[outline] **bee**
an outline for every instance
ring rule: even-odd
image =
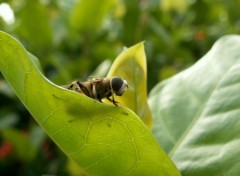
[[[100,102],[102,102],[102,99],[105,98],[109,100],[111,102],[116,106],[118,106],[117,104],[118,102],[114,100],[114,95],[121,96],[122,96],[128,87],[128,82],[120,77],[114,76],[116,77],[108,78],[94,78],[89,81],[83,82],[75,81],[71,83],[68,87],[69,90],[73,90],[86,95],[87,96],[93,99],[95,99],[99,101]],[[110,98],[111,96],[112,98],[112,99]]]

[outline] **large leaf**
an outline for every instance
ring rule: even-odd
[[[208,175],[214,176],[225,175],[238,176],[240,172],[240,96],[240,36],[226,36],[219,40],[208,53],[193,66],[185,71],[157,85],[151,92],[149,100],[151,109],[153,113],[154,121],[153,133],[166,151],[167,151],[180,169],[183,175],[190,176],[199,176]]]
[[[175,175],[179,175],[178,171],[168,157],[162,150],[148,129],[136,115],[132,111],[127,108],[104,104],[89,98],[81,94],[67,90],[55,85],[44,77],[32,61],[31,57],[21,45],[14,39],[5,33],[0,32],[0,69],[3,75],[8,81],[20,99],[37,121],[62,150],[85,170],[85,175]]]
[[[128,82],[129,88],[126,92],[122,97],[116,97],[116,100],[120,102],[120,104],[129,108],[135,112],[143,121],[148,127],[152,127],[152,116],[147,100],[147,78],[146,57],[143,43],[140,43],[123,51],[117,58],[114,62],[107,76],[109,77],[116,76],[120,76]]]

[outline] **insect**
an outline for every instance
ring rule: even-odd
[[[108,78],[94,78],[89,81],[83,82],[75,81],[68,86],[68,89],[78,91],[76,92],[82,93],[89,97],[97,100],[102,103],[102,99],[105,98],[106,98],[116,106],[118,102],[114,100],[114,94],[121,97],[128,87],[128,82],[120,77],[114,76],[116,77]],[[111,96],[112,98],[112,99],[110,98]]]

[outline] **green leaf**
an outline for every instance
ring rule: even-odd
[[[82,31],[95,31],[101,24],[105,16],[113,5],[114,5],[115,1],[116,0],[104,0],[100,1],[90,0],[80,0],[75,6],[72,12],[70,20],[72,27],[77,30]]]
[[[116,76],[120,76],[128,82],[129,87],[126,91],[123,96],[119,97],[114,96],[119,103],[120,101],[120,105],[125,106],[129,108],[135,112],[143,121],[148,127],[152,127],[152,116],[147,100],[147,88],[146,57],[143,43],[140,43],[123,51],[117,58],[114,62],[107,76],[108,77]]]
[[[232,35],[221,38],[203,58],[190,68],[183,72],[159,84],[151,91],[149,100],[153,115],[154,126],[153,127],[153,132],[159,142],[170,155],[180,169],[183,175],[191,175],[198,176],[209,175],[214,176],[225,175],[238,176],[240,172],[239,161],[240,152],[239,148],[240,144],[240,88],[240,37]]]
[[[52,83],[44,77],[34,64],[26,51],[15,39],[3,32],[0,32],[0,70],[12,87],[20,99],[37,121],[61,149],[81,167],[85,170],[86,175],[147,175],[164,175],[168,176],[173,175],[180,175],[175,166],[161,148],[148,129],[136,115],[130,110],[124,107],[118,107],[101,103],[76,92],[65,89]]]
[[[74,175],[72,176],[76,175],[77,176],[77,175],[82,176],[86,176],[85,172],[84,174],[85,171],[81,168],[80,168],[78,164],[72,160],[68,159],[70,160],[67,161],[66,168],[68,171],[69,175]]]

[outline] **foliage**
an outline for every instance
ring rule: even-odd
[[[165,150],[177,165],[183,175],[190,175],[199,176],[206,175],[217,176],[222,174],[225,175],[237,176],[240,172],[239,165],[239,159],[240,153],[238,149],[239,144],[240,122],[239,124],[240,110],[240,97],[239,93],[240,71],[240,36],[227,36],[220,39],[206,55],[193,66],[181,73],[157,85],[151,92],[149,99],[150,106],[152,110],[154,119],[153,133]]]
[[[42,72],[53,82],[59,85],[68,84],[74,79],[84,80],[91,75],[105,76],[112,60],[121,52],[124,46],[131,46],[141,41],[145,41],[147,61],[147,90],[151,90],[154,85],[188,67],[197,61],[202,55],[206,53],[215,41],[223,35],[234,33],[239,33],[239,12],[238,8],[240,4],[239,0],[225,1],[209,1],[201,0],[197,1],[177,0],[162,1],[158,0],[141,1],[133,0],[106,0],[100,2],[99,9],[93,10],[90,4],[98,2],[82,0],[87,12],[83,13],[77,9],[82,8],[80,1],[70,0],[66,1],[62,0],[42,1],[19,0],[19,1],[8,0],[3,1],[9,4],[14,13],[15,19],[14,23],[8,23],[0,17],[0,29],[10,34],[19,40],[25,48],[39,58],[42,66]],[[56,146],[36,124],[32,117],[18,99],[5,80],[1,78],[0,83],[0,165],[1,173],[11,170],[11,175],[31,173],[37,175],[45,173],[52,174],[67,174],[66,167],[66,158]],[[30,141],[36,149],[37,153],[31,163],[12,153],[14,150],[3,132],[9,129]],[[169,153],[171,146],[168,142],[160,142],[164,149]],[[154,120],[154,130],[156,126],[156,112],[153,110]],[[39,66],[38,61],[30,54],[31,59]],[[156,87],[162,87],[164,83],[173,81],[167,81]],[[178,131],[178,125],[174,130]],[[188,124],[186,119],[186,127]]]
[[[120,98],[116,97],[116,100],[121,102],[121,106],[122,105],[129,108],[135,112],[150,129],[152,126],[152,115],[149,107],[147,101],[147,95],[146,86],[147,88],[146,82],[147,78],[146,71],[146,59],[143,42],[133,47],[132,47],[122,53],[118,57],[114,62],[112,66],[107,75],[107,77],[110,77],[118,75],[124,78],[128,83],[129,88],[126,92],[124,96],[128,98]]]
[[[70,157],[76,161],[84,170],[84,174],[89,175],[137,175],[141,174],[146,175],[180,175],[178,171],[153,137],[147,128],[133,112],[125,108],[106,105],[89,98],[84,95],[64,89],[55,85],[44,77],[32,61],[31,57],[18,42],[1,31],[0,36],[0,40],[2,44],[0,48],[0,69],[3,75],[8,81],[20,99],[36,120],[61,149]],[[143,48],[138,45],[123,52],[123,56],[118,57],[126,60],[137,53],[137,58],[142,58]],[[21,151],[26,147],[29,157],[33,156],[32,152],[36,153],[30,142],[27,143],[23,141],[25,145],[21,145],[17,148]],[[4,133],[13,136],[9,141],[16,145],[20,144],[21,138],[17,137],[18,133]],[[132,89],[132,82],[128,87]],[[133,93],[132,100],[136,99]],[[136,59],[144,61],[145,57],[142,59]],[[119,72],[118,76],[123,76]],[[18,140],[11,139],[16,137]],[[142,77],[140,73],[138,77]],[[38,85],[37,89],[34,85]],[[24,156],[20,151],[19,153]]]

